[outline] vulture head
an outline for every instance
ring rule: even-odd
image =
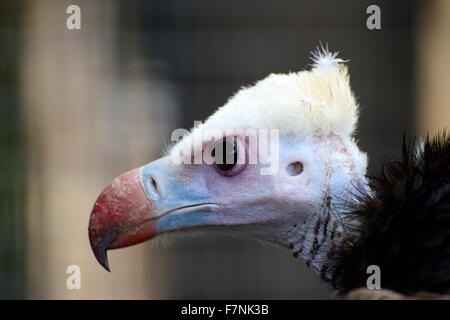
[[[188,233],[198,230],[213,230],[230,232],[276,243],[287,248],[316,272],[327,278],[327,256],[339,247],[343,235],[352,223],[340,214],[339,208],[354,200],[358,190],[368,190],[365,176],[367,161],[366,154],[360,151],[353,137],[358,117],[358,106],[350,87],[347,67],[337,54],[321,49],[313,54],[313,64],[309,70],[286,74],[273,74],[251,86],[242,88],[204,122],[194,127],[190,132],[179,139],[162,158],[120,175],[99,196],[92,210],[89,225],[89,237],[94,254],[101,265],[108,269],[107,251],[133,245],[164,234],[183,232]]]

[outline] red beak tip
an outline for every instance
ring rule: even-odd
[[[91,212],[88,230],[89,240],[94,254],[98,262],[110,273],[107,252],[110,249],[117,249],[133,245],[149,239],[154,236],[154,224],[151,220],[153,217],[153,207],[146,195],[140,180],[140,168],[125,173],[116,178],[109,186],[104,189],[98,197]]]

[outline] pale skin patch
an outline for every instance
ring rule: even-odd
[[[324,264],[331,251],[336,250],[339,246],[346,227],[339,214],[333,207],[344,200],[335,190],[336,186],[332,181],[332,177],[336,171],[343,170],[348,173],[348,176],[359,176],[356,172],[356,164],[353,156],[347,146],[348,142],[340,136],[332,133],[327,135],[316,134],[312,137],[315,153],[318,157],[318,161],[322,162],[324,173],[324,189],[322,193],[322,203],[318,207],[313,219],[309,219],[307,223],[299,223],[294,225],[287,235],[287,238],[289,243],[288,247],[293,253],[294,257],[301,257],[307,265],[321,275],[325,279],[330,277]]]

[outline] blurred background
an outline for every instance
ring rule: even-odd
[[[174,128],[190,128],[195,120],[202,120],[242,86],[252,83],[270,73],[302,70],[309,62],[309,53],[322,41],[348,59],[352,85],[362,109],[358,136],[360,147],[369,153],[371,171],[398,154],[403,132],[422,134],[448,127],[450,122],[450,0],[403,1],[263,0],[125,1],[111,0],[0,0],[0,298],[65,299],[243,298],[330,299],[333,292],[288,251],[249,240],[217,235],[177,241],[167,248],[156,248],[149,243],[110,253],[113,274],[107,273],[97,263],[90,249],[87,234],[89,213],[99,192],[118,174],[157,158]],[[68,290],[66,268],[74,264],[80,266],[82,273],[82,290]],[[81,7],[81,30],[66,29],[67,8],[71,3]],[[381,30],[368,30],[366,9],[371,3],[381,7]]]

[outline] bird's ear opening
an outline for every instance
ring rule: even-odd
[[[304,167],[302,162],[297,161],[292,163],[291,163],[287,166],[286,170],[289,175],[291,176],[295,176],[300,175],[303,171]]]

